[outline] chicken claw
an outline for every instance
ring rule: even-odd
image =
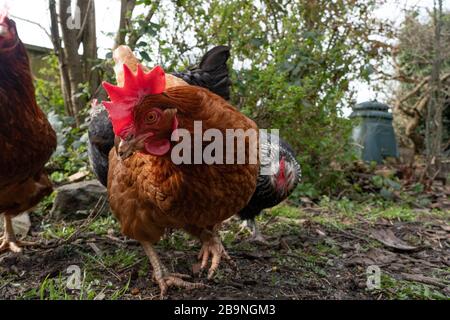
[[[31,246],[36,245],[35,243],[31,242],[20,241],[16,240],[16,239],[12,225],[11,217],[5,215],[4,218],[4,234],[0,239],[1,244],[0,245],[0,253],[8,250],[15,253],[19,253],[23,251],[22,250],[21,246]]]
[[[0,252],[10,250],[11,252],[18,253],[22,252],[22,249],[17,242],[9,241],[5,239],[2,239],[2,243],[0,245]]]
[[[18,253],[22,252],[22,249],[21,249],[16,241],[10,241],[5,238],[6,237],[1,237],[3,238],[0,238],[1,243],[0,246],[0,252],[10,250],[11,252]]]
[[[240,232],[242,232],[247,229],[251,231],[251,237],[247,240],[250,242],[257,244],[265,245],[269,245],[269,244],[262,234],[259,228],[254,219],[246,219],[248,220],[244,220],[240,227],[241,227]]]
[[[177,287],[184,288],[188,290],[205,287],[207,286],[201,283],[192,283],[184,280],[183,278],[191,278],[191,276],[183,274],[174,273],[170,273],[162,272],[164,273],[157,275],[155,273],[153,277],[158,284],[160,288],[161,293],[160,294],[162,300],[166,296],[168,288],[172,286]]]
[[[200,270],[203,271],[207,266],[210,255],[212,256],[211,266],[208,271],[208,280],[211,280],[219,266],[222,257],[230,263],[233,267],[237,266],[226,251],[221,242],[219,237],[217,235],[212,237],[212,238],[208,240],[203,242],[203,245],[198,256],[199,261],[201,258],[201,263]]]
[[[162,264],[156,252],[151,244],[147,242],[141,242],[142,245],[152,265],[153,269],[153,278],[158,284],[160,288],[160,295],[162,300],[166,296],[168,288],[173,286],[188,289],[188,290],[206,287],[206,285],[199,283],[194,283],[188,282],[183,279],[191,277],[185,274],[173,273],[168,272],[167,268]]]
[[[1,253],[8,250],[14,253],[20,253],[23,251],[22,247],[27,246],[34,246],[38,244],[34,242],[29,242],[14,240],[15,241],[10,240],[6,240],[5,236],[1,237],[0,238],[0,253]]]

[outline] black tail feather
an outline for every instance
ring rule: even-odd
[[[226,46],[217,46],[206,53],[203,57],[199,65],[194,66],[183,72],[175,72],[174,75],[184,80],[189,84],[204,87],[227,100],[230,100],[230,90],[231,82],[228,71],[227,62],[230,56],[230,48]]]

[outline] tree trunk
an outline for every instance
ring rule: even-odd
[[[125,39],[131,28],[131,18],[136,4],[136,0],[121,0],[121,6],[119,26],[116,36],[114,45],[113,50],[117,48],[120,45],[125,44]]]
[[[431,77],[430,80],[430,96],[427,113],[426,122],[426,142],[427,160],[428,176],[432,178],[436,176],[440,168],[440,159],[442,148],[442,112],[443,108],[442,89],[441,77],[440,76],[442,66],[441,51],[441,41],[442,11],[442,0],[435,0],[434,5],[434,22],[435,28],[434,51],[434,59]]]
[[[97,62],[97,51],[96,30],[95,9],[94,0],[85,2],[84,0],[84,5],[81,6],[81,16],[86,18],[84,19],[78,38],[82,38],[81,39],[83,46],[84,79],[89,82],[89,91],[91,95],[93,94],[99,85],[100,81],[99,72],[93,69]]]
[[[70,84],[67,67],[65,60],[64,51],[62,50],[61,39],[59,32],[59,28],[58,19],[56,11],[56,0],[49,0],[49,7],[51,19],[51,33],[52,41],[56,55],[57,55],[59,63],[61,80],[61,84],[63,95],[65,108],[67,115],[74,117],[73,105],[70,98],[71,92]]]
[[[81,120],[79,116],[79,112],[83,107],[83,103],[78,93],[79,85],[84,82],[81,59],[78,53],[80,42],[77,38],[79,30],[74,19],[77,13],[71,11],[71,0],[59,0],[59,9],[60,25],[62,32],[62,36],[64,43],[64,47],[63,49],[71,88],[70,97],[72,102],[75,119],[77,126],[81,125]]]
[[[66,111],[68,115],[74,117],[77,127],[82,123],[81,111],[85,106],[87,101],[80,90],[80,86],[87,83],[89,84],[89,93],[92,94],[98,86],[99,82],[99,77],[98,72],[91,70],[96,63],[97,57],[96,26],[95,15],[95,4],[94,0],[77,0],[75,12],[72,12],[72,0],[60,0],[57,15],[56,0],[49,0],[49,6],[51,18],[51,31],[53,46],[58,57],[61,76],[61,83],[64,96]],[[79,54],[80,44],[83,44],[83,51],[82,55]]]

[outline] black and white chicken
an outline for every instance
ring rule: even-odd
[[[295,154],[290,145],[278,136],[276,140],[275,135],[261,133],[260,137],[260,157],[261,155],[260,173],[257,180],[257,186],[255,191],[247,206],[240,211],[238,215],[243,221],[243,227],[249,228],[252,234],[251,240],[260,243],[267,243],[260,232],[254,219],[265,209],[271,208],[277,205],[286,199],[293,191],[297,186],[301,177],[301,169],[299,164],[295,158]],[[264,172],[271,172],[271,174],[261,174]],[[261,139],[262,134],[266,136]]]

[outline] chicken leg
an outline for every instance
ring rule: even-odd
[[[205,240],[203,240],[203,244],[198,257],[199,261],[201,258],[201,263],[200,270],[204,270],[208,263],[209,257],[211,254],[212,258],[211,266],[208,271],[208,280],[211,280],[219,266],[222,257],[230,263],[233,267],[237,266],[226,251],[222,243],[218,234],[216,233],[212,233],[212,236]]]
[[[164,298],[167,292],[168,288],[172,286],[185,288],[188,289],[195,289],[205,287],[205,285],[201,283],[191,283],[184,280],[186,278],[190,278],[190,276],[188,275],[168,272],[167,268],[162,264],[158,256],[151,243],[143,241],[141,243],[143,247],[145,252],[148,257],[153,268],[153,276],[154,280],[158,283],[161,291],[161,298]]]
[[[248,241],[253,242],[259,244],[268,245],[267,241],[261,233],[261,232],[255,220],[253,219],[245,219],[241,225],[241,231],[246,230],[244,229],[249,229],[252,235],[251,236]]]
[[[19,247],[19,243],[16,239],[12,225],[12,220],[11,216],[5,214],[4,217],[4,234],[0,239],[1,242],[0,247],[0,252],[4,251],[9,250],[16,253],[19,253],[23,250]]]

